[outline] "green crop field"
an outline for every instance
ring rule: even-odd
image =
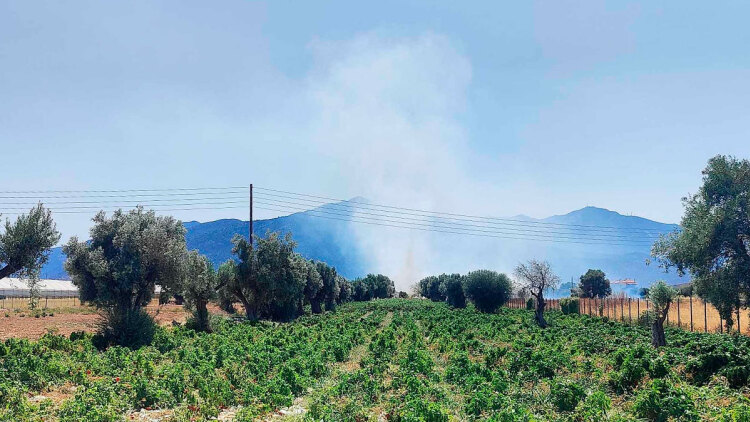
[[[750,341],[746,337],[667,330],[668,346],[657,351],[650,346],[649,330],[591,317],[549,312],[550,326],[542,331],[533,323],[531,311],[504,308],[495,314],[480,314],[472,307],[455,311],[444,304],[418,300],[391,299],[342,305],[335,313],[302,317],[288,324],[221,321],[213,334],[199,334],[182,327],[160,329],[152,345],[135,350],[113,346],[102,353],[92,346],[90,335],[46,336],[38,341],[11,339],[0,344],[0,421],[106,421],[138,419],[152,411],[163,420],[207,420],[218,417],[228,420],[423,421],[474,420],[506,421],[541,420],[591,421],[610,420],[693,420],[750,421],[747,384],[750,371]]]

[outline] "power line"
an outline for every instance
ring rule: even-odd
[[[645,231],[649,231],[662,233],[662,231],[657,229],[636,228],[632,228],[612,226],[592,225],[565,223],[557,223],[537,221],[530,221],[499,217],[492,217],[464,214],[433,211],[402,207],[370,203],[365,203],[366,206],[418,212],[429,214],[445,215],[450,216],[475,218],[491,220],[516,222],[523,223],[545,225],[597,228],[601,229],[605,228],[622,230]],[[333,201],[355,203],[359,206],[363,203],[349,201],[341,199],[305,194],[287,191],[260,187],[255,186],[256,189],[307,197],[311,198],[324,199],[329,201]]]
[[[248,206],[237,206],[217,207],[212,207],[188,208],[179,208],[159,209],[153,210],[161,212],[167,211],[176,211],[199,210],[208,210],[231,209],[246,209]],[[55,211],[55,214],[92,214],[92,211]],[[24,215],[27,213],[13,212],[7,213],[3,212],[0,212],[0,215]],[[129,209],[134,209],[137,207],[120,207],[120,209],[131,210]],[[107,210],[102,209],[101,211],[116,211],[115,209],[111,209]]]
[[[76,204],[104,204],[113,202],[122,203],[136,203],[157,202],[184,201],[219,200],[243,199],[247,202],[247,196],[223,196],[221,197],[211,197],[189,198],[172,198],[168,199],[148,198],[141,200],[107,200],[85,201],[56,201],[50,202],[40,201],[45,205]],[[40,202],[6,202],[0,201],[0,206],[7,205],[29,205],[33,206]]]
[[[133,208],[137,206],[150,207],[178,206],[201,205],[215,205],[238,204],[242,203],[247,204],[247,200],[243,201],[229,201],[223,202],[201,203],[192,202],[182,203],[157,204],[141,203],[134,205],[108,205],[104,208]],[[67,206],[65,207],[49,207],[50,210],[57,212],[66,210],[83,209],[94,209],[103,208],[100,206]],[[28,208],[4,208],[1,210],[25,210]]]
[[[560,243],[570,243],[596,245],[615,245],[622,246],[624,245],[613,242],[588,242],[572,240],[560,240],[556,238],[551,239],[530,237],[518,237],[499,235],[495,235],[472,232],[464,231],[457,231],[437,229],[431,229],[416,227],[382,223],[366,220],[355,220],[356,217],[352,218],[340,218],[324,215],[314,214],[316,211],[308,211],[304,214],[317,218],[323,218],[347,222],[354,222],[379,226],[399,228],[430,232],[469,235],[484,237],[532,241],[538,241]],[[281,212],[295,212],[275,207],[257,207],[256,208],[265,210]]]
[[[583,236],[601,236],[621,238],[631,238],[636,234],[630,235],[618,234],[612,231],[598,231],[592,230],[580,231],[580,229],[536,226],[527,226],[533,228],[517,228],[517,224],[487,221],[464,219],[448,218],[436,216],[400,213],[406,215],[415,215],[421,218],[406,217],[384,213],[374,213],[357,210],[356,207],[349,208],[347,204],[343,203],[329,203],[319,207],[324,208],[333,208],[337,210],[347,211],[374,216],[394,218],[402,220],[419,221],[425,221],[425,218],[430,218],[445,222],[448,224],[455,224],[472,227],[489,228],[495,227],[508,230],[557,234],[579,234]],[[308,204],[265,197],[261,197],[261,200],[270,201],[277,204],[288,204],[306,207],[312,206]],[[647,233],[639,233],[639,236],[656,238],[657,234]],[[464,221],[475,222],[480,222],[484,224],[475,224],[463,223]],[[569,232],[552,231],[554,230],[566,230]],[[450,221],[459,221],[459,223],[453,223]],[[337,208],[343,205],[343,209]],[[540,228],[544,230],[534,230]]]
[[[430,222],[426,225],[424,219],[421,220],[413,218],[371,213],[363,212],[356,212],[359,214],[365,214],[380,218],[364,217],[374,220],[379,220],[399,223],[402,224],[410,224],[433,227],[439,227],[452,229],[456,228],[466,230],[472,230],[481,232],[511,234],[526,234],[537,235],[534,233],[540,233],[550,235],[555,235],[560,238],[602,240],[624,241],[633,242],[641,242],[644,240],[635,239],[631,236],[610,234],[604,235],[600,235],[584,233],[569,233],[544,230],[536,230],[523,228],[509,227],[495,227],[483,225],[471,224]],[[325,214],[329,214],[348,217],[360,217],[357,215],[352,215],[344,213],[337,213],[330,210],[325,210],[318,208],[312,210],[288,205],[281,204],[277,202],[266,202],[262,200],[256,202],[263,205],[270,205],[292,209],[298,212],[312,211]],[[404,220],[409,221],[395,221],[391,219]]]
[[[247,186],[238,187],[234,186],[232,187],[214,187],[192,188],[173,188],[151,189],[122,189],[100,190],[39,190],[17,191],[0,191],[0,193],[6,194],[18,194],[57,193],[104,193],[127,192],[156,192],[179,191],[189,191],[212,190],[233,190],[246,189]]]

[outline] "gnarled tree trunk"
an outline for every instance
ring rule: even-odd
[[[321,301],[317,299],[310,300],[310,301],[312,313],[317,314],[318,314],[322,313],[321,302]]]
[[[538,296],[535,296],[536,302],[535,319],[539,327],[546,328],[548,324],[544,317],[544,313],[545,303],[542,291]]]
[[[652,324],[652,345],[657,348],[659,347],[666,346],[666,342],[664,330],[664,321],[666,320],[667,314],[669,308],[668,305],[665,309],[657,313]]]

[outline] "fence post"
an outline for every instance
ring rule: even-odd
[[[637,298],[637,323],[640,318],[640,303],[641,299],[639,298]]]
[[[624,322],[624,298],[622,298],[620,299],[621,307],[621,321]]]
[[[694,331],[693,322],[693,307],[692,302],[693,304],[693,299],[692,294],[689,298],[690,302],[690,329],[692,333]]]
[[[741,312],[739,307],[738,307],[737,311],[738,327],[737,325],[738,331],[738,333],[741,333],[740,313]]]
[[[681,327],[680,308],[680,298],[678,295],[677,300],[677,311],[678,327],[682,328]]]
[[[629,324],[632,325],[632,302],[630,297],[628,297],[629,313]]]
[[[704,332],[707,332],[707,306],[705,300],[702,300],[704,309]]]

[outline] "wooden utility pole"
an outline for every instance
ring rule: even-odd
[[[250,236],[248,239],[250,242],[250,247],[254,246],[253,245],[253,185],[254,184],[250,183]]]

